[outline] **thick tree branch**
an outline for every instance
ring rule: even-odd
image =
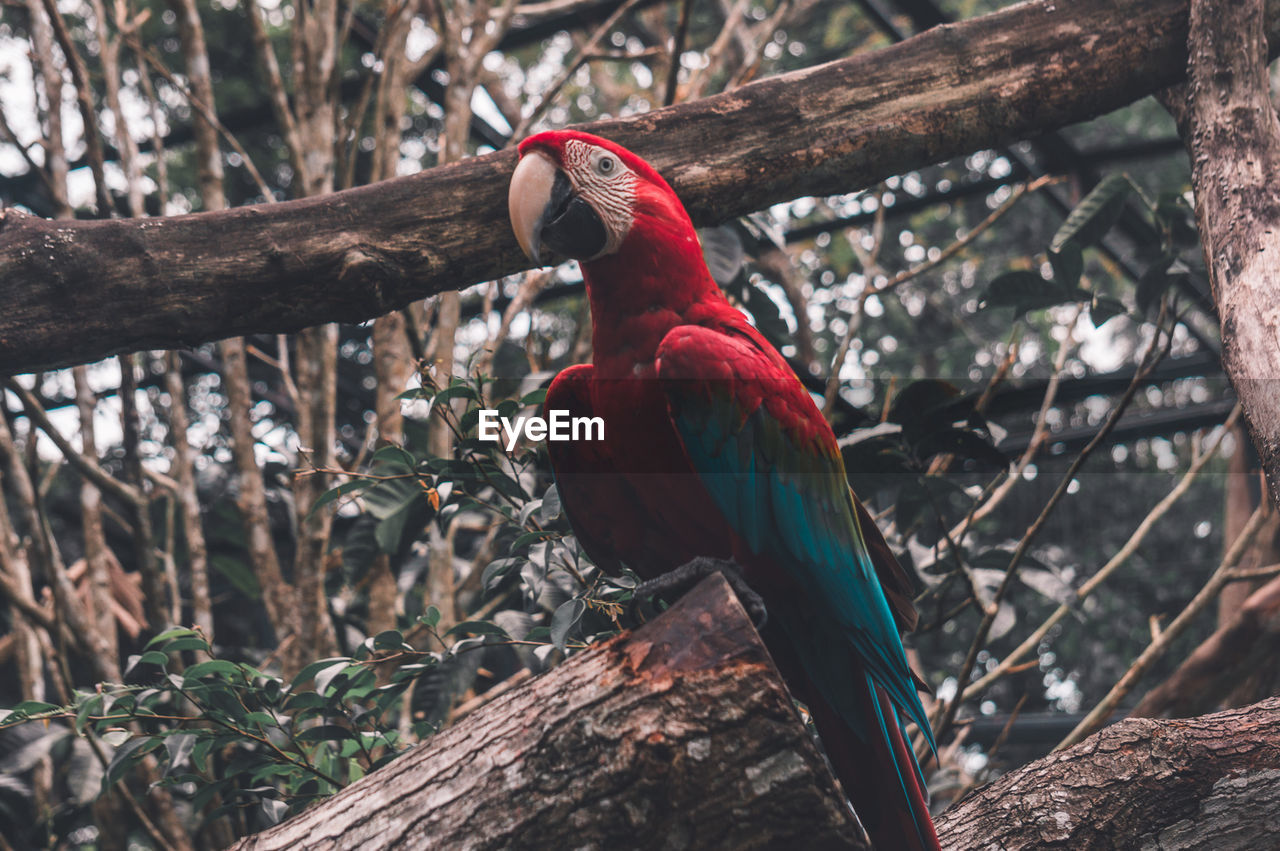
[[[0,373],[89,361],[113,352],[182,346],[243,333],[288,331],[329,321],[375,317],[421,297],[527,268],[506,223],[506,187],[516,154],[506,151],[325,197],[160,220],[53,223],[7,211],[0,215],[0,300],[10,307],[0,319]],[[939,27],[889,48],[743,86],[731,92],[633,117],[587,125],[636,149],[670,178],[699,224],[717,222],[797,196],[851,191],[889,175],[1096,116],[1182,79],[1186,65],[1187,3],[1180,0],[1082,0],[1071,4],[1045,1],[1022,4],[963,23]],[[1279,10],[1268,19],[1273,30],[1280,24]]]
[[[749,619],[721,576],[707,579],[662,616],[505,693],[386,767],[293,819],[239,843],[234,851],[305,848],[377,851],[426,847],[488,849],[630,848],[756,848],[865,849],[866,845]]]
[[[283,824],[241,841],[234,851],[295,848],[376,850],[427,847],[554,849],[569,847],[672,848],[866,848],[754,630],[721,576],[709,578],[658,619],[501,694],[390,765]],[[1251,707],[1179,722],[1128,719],[1076,746],[1027,765],[970,796],[936,819],[943,848],[1269,848],[1280,817],[1280,702],[1279,697]]]
[[[943,848],[1061,849],[1245,849],[1273,847],[1280,818],[1280,697],[1250,707],[1181,721],[1126,720],[1104,730],[1072,748],[1051,755],[1003,777],[954,805],[935,820]]]

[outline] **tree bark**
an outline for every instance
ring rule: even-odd
[[[935,820],[943,848],[1040,849],[1213,849],[1217,850],[1273,848],[1280,831],[1280,697],[1249,707],[1182,721],[1127,720],[1107,728],[1074,747],[1051,755],[1007,775],[962,800]]]
[[[1251,437],[1266,473],[1273,501],[1280,505],[1280,271],[1280,198],[1275,177],[1280,166],[1280,121],[1271,101],[1267,67],[1269,27],[1264,0],[1237,2],[1192,0],[1188,44],[1189,62],[1185,100],[1174,95],[1163,98],[1177,122],[1191,159],[1197,218],[1206,265],[1222,325],[1222,362],[1241,402]]]
[[[277,849],[383,849],[751,848],[868,848],[747,616],[721,577],[705,581],[660,618],[574,658],[485,705],[401,758],[299,816],[233,846],[238,851]]]
[[[713,576],[652,623],[605,643],[502,695],[393,763],[293,819],[238,843],[234,851],[281,849],[542,848],[774,848],[868,848],[749,621],[723,580]],[[1269,847],[1280,828],[1280,703],[1280,699],[1186,721],[1124,720],[1072,748],[1017,770],[973,794],[935,819],[943,848],[1071,848],[1247,849]]]
[[[0,373],[90,361],[112,352],[181,346],[251,332],[289,331],[329,321],[353,321],[381,315],[414,299],[528,268],[507,226],[505,198],[515,153],[508,150],[370,186],[288,203],[161,219],[53,223],[8,210],[0,214],[0,300],[14,307],[0,317]],[[698,224],[714,223],[797,196],[851,191],[892,174],[1097,116],[1182,79],[1186,67],[1187,3],[1182,0],[1080,0],[1071,4],[1041,0],[932,30],[892,47],[760,81],[714,97],[586,127],[632,147],[671,179]],[[1269,32],[1280,30],[1280,8],[1269,17]]]

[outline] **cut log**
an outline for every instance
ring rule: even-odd
[[[658,619],[580,655],[492,701],[402,757],[296,817],[236,844],[237,851],[312,849],[383,851],[407,849],[664,849],[869,848],[795,708],[757,633],[725,581],[717,575],[705,580]]]

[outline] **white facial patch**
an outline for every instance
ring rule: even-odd
[[[578,194],[591,205],[600,217],[608,235],[607,245],[596,257],[615,252],[625,238],[632,224],[637,177],[614,152],[577,139],[569,139],[564,146],[564,169]]]

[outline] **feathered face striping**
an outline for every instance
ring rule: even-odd
[[[521,159],[512,176],[509,193],[509,212],[514,232],[525,254],[538,264],[544,261],[544,247],[559,255],[586,262],[617,251],[632,228],[638,187],[644,177],[626,161],[634,158],[623,149],[588,134],[556,132],[533,135],[520,144]]]

